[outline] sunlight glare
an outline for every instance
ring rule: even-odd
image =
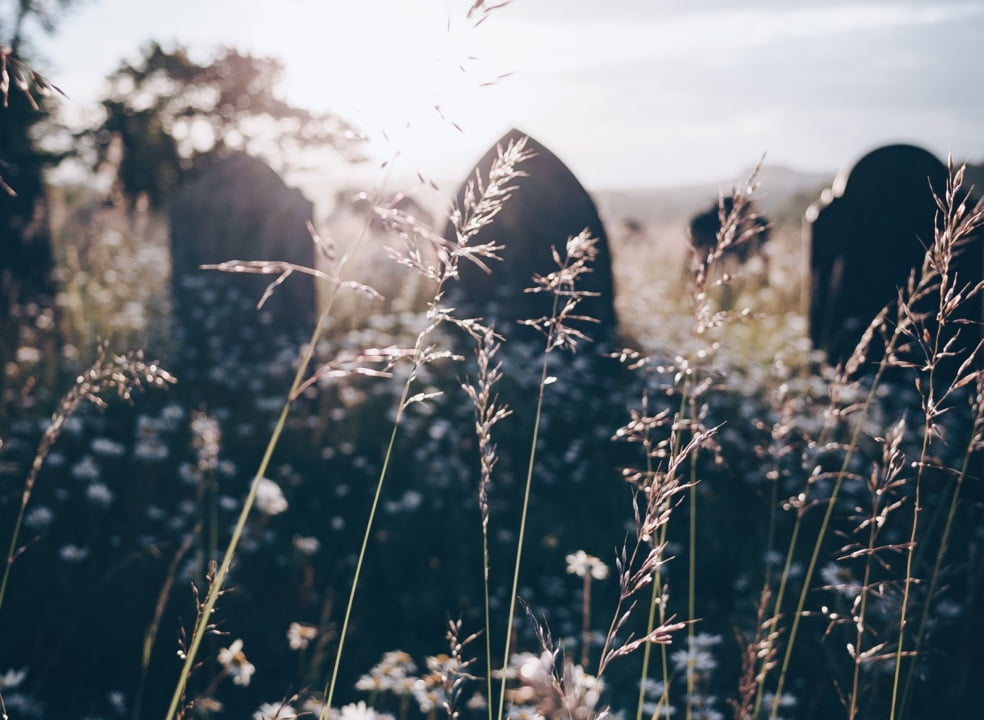
[[[313,3],[298,14],[306,23],[292,28],[293,38],[285,38],[286,94],[301,105],[340,113],[370,137],[377,155],[384,159],[415,153],[470,124],[482,104],[475,97],[508,70],[503,52],[493,49],[488,28],[496,22],[495,14],[476,28],[473,19],[466,19],[467,4],[438,1],[411,4],[384,0],[349,5],[342,11],[332,4]],[[323,16],[318,16],[320,6],[326,6]]]

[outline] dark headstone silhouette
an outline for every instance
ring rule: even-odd
[[[216,384],[234,386],[259,369],[255,364],[274,359],[310,335],[316,307],[314,283],[311,276],[295,273],[257,310],[257,303],[276,275],[256,275],[203,270],[199,266],[235,260],[283,261],[306,267],[314,267],[314,246],[307,225],[313,219],[313,205],[297,189],[289,188],[273,170],[262,161],[241,153],[217,161],[175,193],[170,210],[174,331],[177,348],[177,372],[193,382],[207,377]]]
[[[841,177],[807,213],[811,270],[810,333],[814,346],[825,350],[831,364],[846,361],[879,311],[897,297],[898,288],[905,286],[912,271],[920,269],[926,249],[933,243],[936,211],[934,193],[942,195],[946,187],[947,167],[928,151],[909,144],[880,147],[861,158],[845,178]],[[980,280],[982,272],[981,243],[976,241],[963,248],[954,265],[961,284]],[[979,301],[971,301],[961,317],[980,323],[981,316]],[[876,342],[869,352],[869,360],[877,361],[883,353]]]
[[[713,276],[712,281],[726,273],[732,278],[724,287],[720,300],[722,307],[732,308],[740,290],[741,267],[754,257],[761,258],[761,271],[757,279],[764,284],[768,277],[768,259],[765,248],[770,236],[770,221],[760,214],[756,204],[750,199],[739,206],[740,212],[729,244],[709,269]],[[699,263],[705,261],[718,244],[718,236],[722,228],[721,213],[722,209],[726,220],[734,211],[735,204],[733,196],[725,196],[711,205],[707,210],[692,217],[689,226],[690,251],[686,262],[685,277],[692,278]]]
[[[519,167],[526,175],[513,182],[516,189],[492,223],[477,234],[474,243],[494,242],[503,246],[501,262],[491,262],[491,275],[469,262],[462,263],[459,282],[449,289],[448,301],[462,317],[483,316],[508,337],[521,338],[539,337],[532,329],[517,326],[517,321],[551,315],[553,297],[547,293],[525,293],[535,274],[545,275],[556,269],[551,249],[556,247],[563,257],[566,240],[587,228],[598,241],[598,252],[590,273],[583,277],[578,288],[598,294],[583,300],[578,313],[594,318],[599,322],[579,322],[576,326],[597,344],[608,345],[614,338],[616,327],[611,259],[607,236],[593,201],[570,170],[547,148],[530,137],[525,148],[536,154]],[[497,154],[497,149],[526,136],[515,128],[502,137],[478,162],[476,170],[484,180]],[[454,239],[454,229],[449,223],[444,237]],[[464,193],[463,185],[457,196],[460,204]]]
[[[745,205],[734,234],[736,242],[723,251],[723,257],[734,260],[738,263],[745,263],[753,256],[762,253],[769,238],[770,228],[768,219],[760,215],[754,202],[749,200]],[[726,217],[734,210],[734,200],[732,196],[726,196],[720,202],[716,201],[705,211],[697,214],[690,221],[689,230],[692,252],[701,258],[706,258],[717,244],[721,225],[720,211],[722,207]],[[746,236],[746,240],[736,241]]]

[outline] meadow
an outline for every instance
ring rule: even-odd
[[[167,225],[159,214],[105,205],[91,189],[62,190],[56,205],[57,297],[21,334],[15,357],[5,358],[0,428],[0,537],[7,548],[0,605],[0,717],[336,719],[485,718],[492,720],[914,718],[975,718],[982,643],[980,461],[984,429],[984,385],[977,328],[959,322],[961,303],[981,303],[980,278],[954,277],[951,261],[980,236],[984,204],[968,201],[961,168],[951,167],[922,267],[876,317],[849,362],[834,368],[809,343],[804,310],[805,257],[797,223],[776,226],[767,257],[736,267],[733,248],[753,241],[756,177],[734,188],[713,249],[688,265],[686,248],[611,231],[618,347],[597,348],[590,340],[599,329],[579,312],[599,240],[585,234],[556,238],[556,264],[529,278],[529,291],[550,299],[551,313],[528,318],[536,341],[458,314],[447,299],[464,263],[485,265],[495,278],[500,250],[481,239],[521,187],[528,155],[522,143],[502,147],[491,170],[448,207],[449,234],[393,207],[392,194],[372,189],[354,232],[338,237],[313,229],[320,315],[304,341],[274,353],[277,320],[252,291],[202,304],[199,315],[221,327],[194,341],[220,362],[195,381],[184,381],[171,313]],[[277,258],[249,258],[264,262],[208,270],[278,278]],[[248,343],[248,362],[214,339],[231,330]]]

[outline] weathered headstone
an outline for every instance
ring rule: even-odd
[[[576,527],[594,523],[613,532],[605,542],[616,543],[624,525],[626,505],[619,498],[624,485],[616,470],[625,460],[610,439],[622,421],[623,405],[616,399],[627,393],[624,369],[606,354],[618,343],[610,248],[607,235],[592,199],[569,169],[548,148],[529,138],[525,147],[535,155],[517,166],[525,175],[510,183],[515,189],[491,224],[479,231],[473,242],[501,244],[501,261],[489,261],[490,275],[467,261],[460,265],[460,279],[449,290],[446,304],[455,308],[458,317],[484,317],[506,340],[495,360],[502,363],[503,377],[494,390],[513,413],[494,432],[499,455],[494,474],[501,493],[493,498],[494,511],[512,514],[506,526],[516,520],[516,498],[527,474],[531,438],[536,436],[538,452],[531,502],[534,507],[551,508],[547,517],[568,517]],[[535,329],[518,323],[523,320],[551,316],[555,302],[552,293],[527,293],[535,275],[545,276],[557,269],[553,249],[563,258],[568,239],[586,230],[599,241],[590,272],[579,277],[575,288],[597,294],[583,299],[575,314],[593,317],[597,322],[575,320],[569,323],[591,339],[579,342],[575,354],[560,349],[548,354],[549,372],[555,379],[544,394],[538,434],[533,430],[546,339]],[[533,529],[530,536],[548,538],[523,566],[528,577],[544,577],[561,562],[560,548],[572,547],[577,541],[553,522],[549,529]],[[527,137],[514,129],[501,138],[482,158],[469,176],[486,180],[499,148]],[[474,410],[463,405],[453,427],[463,426]],[[444,233],[449,241],[456,237],[450,222]],[[462,347],[461,354],[471,358],[471,347]],[[460,206],[465,187],[457,193]],[[474,378],[471,366],[464,373]]]
[[[879,311],[897,297],[898,288],[905,286],[912,271],[921,267],[926,248],[933,243],[936,212],[934,193],[942,195],[946,188],[947,170],[943,163],[928,151],[911,145],[892,145],[876,149],[860,159],[845,177],[841,176],[807,214],[811,272],[810,333],[814,346],[825,351],[831,364],[846,361]],[[982,275],[981,242],[968,244],[953,263],[961,284],[979,281]],[[981,322],[980,301],[971,301],[960,315],[967,320]],[[877,361],[883,354],[876,341],[868,352],[868,361]]]
[[[313,206],[298,189],[289,188],[275,172],[262,161],[241,153],[217,161],[176,192],[170,207],[174,333],[177,347],[176,370],[192,382],[206,378],[219,385],[233,386],[258,372],[256,364],[275,359],[280,352],[309,337],[316,310],[315,287],[311,276],[297,273],[288,278],[258,310],[257,304],[265,289],[278,275],[259,275],[202,270],[201,265],[232,261],[281,261],[307,267],[314,267],[314,246],[307,225],[313,218]]]
[[[459,280],[449,291],[449,301],[463,318],[480,316],[495,324],[497,330],[511,338],[530,338],[536,335],[531,329],[517,326],[517,321],[551,315],[553,299],[548,293],[524,293],[533,283],[533,275],[545,275],[557,269],[553,256],[553,247],[563,255],[566,241],[586,229],[598,240],[598,252],[590,273],[582,277],[578,288],[598,294],[583,301],[577,310],[599,322],[576,322],[576,327],[602,346],[609,344],[615,336],[616,320],[610,250],[604,227],[592,199],[567,167],[546,147],[530,138],[525,147],[535,155],[519,167],[526,175],[514,181],[515,190],[493,222],[478,233],[474,243],[492,242],[503,246],[500,262],[491,262],[491,275],[470,262],[462,262]],[[484,180],[497,155],[497,149],[526,136],[515,128],[502,137],[479,161],[475,169]],[[449,222],[445,238],[454,239],[454,229]],[[463,200],[463,185],[458,194],[458,202]]]

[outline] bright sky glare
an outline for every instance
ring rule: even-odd
[[[375,145],[382,159],[399,148],[403,166],[437,179],[459,181],[485,149],[509,127],[520,127],[554,150],[589,188],[671,185],[737,179],[765,153],[768,162],[808,170],[839,170],[879,143],[913,141],[944,157],[951,151],[957,159],[984,160],[984,98],[977,73],[984,62],[984,2],[887,0],[869,2],[753,0],[739,4],[718,0],[516,0],[474,29],[464,19],[469,0],[86,0],[65,19],[58,33],[36,43],[51,63],[50,76],[80,106],[96,101],[104,76],[149,41],[179,42],[201,53],[223,45],[282,58],[288,67],[282,92],[295,104],[340,113],[374,137],[391,140]],[[493,86],[480,86],[504,73],[513,74]]]

